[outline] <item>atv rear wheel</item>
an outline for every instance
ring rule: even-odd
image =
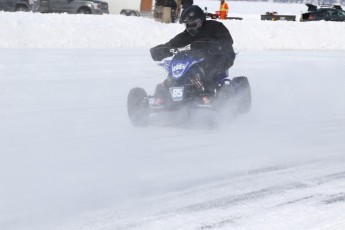
[[[133,126],[139,126],[144,127],[142,126],[147,126],[149,122],[149,107],[146,90],[137,87],[130,90],[128,95],[127,102],[127,108],[129,117],[131,122]]]
[[[218,89],[217,94],[217,102],[221,105],[225,103],[232,97],[235,95],[235,91],[233,86],[227,83],[226,83],[222,85],[220,89]]]
[[[246,113],[250,111],[251,105],[251,91],[248,79],[247,78],[247,77],[242,76],[240,77],[236,77],[232,79],[231,83],[235,89],[238,106],[238,112],[241,113]]]

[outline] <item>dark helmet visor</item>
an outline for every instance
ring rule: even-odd
[[[192,29],[196,28],[201,25],[202,22],[201,19],[197,19],[193,21],[191,21],[186,23],[187,27],[188,28]]]

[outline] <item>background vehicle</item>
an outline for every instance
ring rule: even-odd
[[[261,20],[266,20],[275,21],[279,20],[288,21],[296,21],[296,16],[294,15],[280,15],[276,12],[267,12],[263,15],[261,15]]]
[[[306,4],[308,8],[308,12],[302,14],[300,21],[316,21],[320,20],[331,21],[345,21],[345,12],[340,5],[321,5],[318,9],[317,6],[310,4]]]
[[[109,12],[112,14],[119,14],[127,16],[139,16],[155,18],[158,21],[164,22],[166,23],[175,22],[180,14],[181,8],[181,0],[128,0],[124,1],[114,0],[108,0],[109,6]]]
[[[104,1],[98,0],[39,0],[35,2],[34,10],[32,10],[36,12],[47,13],[53,12],[60,13],[65,13],[78,14],[76,13],[85,14],[105,14],[109,13],[108,8],[108,3]]]
[[[5,11],[9,11],[13,12],[18,11],[29,11],[32,9],[33,3],[31,0],[0,0],[0,12],[1,10]]]
[[[108,1],[109,5],[109,12],[112,14],[120,14],[130,16],[139,16],[140,12],[146,14],[144,13],[148,13],[152,14],[154,0],[120,0],[122,1],[116,0],[110,0]]]
[[[168,4],[168,0],[124,0],[121,1],[117,0],[108,0],[109,6],[109,12],[112,14],[120,14],[128,16],[152,16],[152,13],[154,9],[157,11],[156,7],[159,6],[163,6]],[[178,6],[178,13],[180,10],[181,0],[172,0],[175,1]]]
[[[157,87],[154,96],[148,96],[144,89],[137,87],[130,90],[127,101],[128,115],[133,126],[145,126],[150,124],[150,114],[160,114],[163,112],[179,112],[181,113],[172,117],[174,119],[184,117],[184,119],[178,120],[174,120],[173,123],[194,122],[196,117],[198,121],[197,125],[205,126],[212,126],[217,124],[217,119],[218,115],[226,119],[240,113],[245,113],[249,111],[251,106],[251,93],[249,83],[247,78],[242,76],[229,79],[227,72],[219,73],[214,77],[216,84],[214,91],[206,91],[202,80],[204,77],[204,71],[200,65],[205,59],[203,53],[206,50],[198,50],[194,51],[188,50],[177,50],[172,58],[165,58],[159,65],[165,68],[168,73],[168,77],[164,86],[160,83]],[[156,61],[160,59],[160,51],[151,51],[152,58]],[[208,114],[206,117],[199,119],[204,114]]]

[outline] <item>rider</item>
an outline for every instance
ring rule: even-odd
[[[155,61],[159,61],[167,57],[172,56],[170,49],[182,48],[190,45],[190,49],[193,50],[202,48],[209,51],[202,54],[205,59],[202,63],[202,67],[205,73],[205,75],[202,80],[206,92],[210,92],[214,91],[215,83],[214,77],[219,73],[225,72],[228,69],[233,65],[235,57],[235,53],[232,46],[233,44],[233,40],[227,28],[220,22],[213,20],[206,20],[205,12],[197,5],[192,5],[183,11],[179,22],[186,25],[186,29],[181,33],[177,35],[167,43],[154,47],[150,50],[152,57]],[[166,84],[170,81],[164,81],[163,86],[170,87]]]

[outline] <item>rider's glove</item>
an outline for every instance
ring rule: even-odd
[[[154,61],[160,61],[164,59],[165,58],[172,56],[172,54],[168,45],[164,44],[153,47],[153,48],[150,49],[151,56]]]

